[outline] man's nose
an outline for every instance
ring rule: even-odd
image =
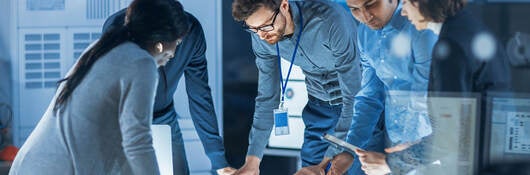
[[[259,31],[258,29],[257,34],[260,38],[260,39],[264,40],[267,34],[267,32],[264,32],[260,30]]]
[[[365,9],[361,9],[362,19],[367,23],[371,20],[373,16]]]

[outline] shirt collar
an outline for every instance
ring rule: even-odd
[[[401,7],[402,9],[401,3],[398,2],[398,4],[389,22],[384,26],[382,30],[386,31],[392,29],[401,29],[403,26],[407,21],[407,20],[405,17],[401,16]]]
[[[429,22],[428,21],[427,28],[427,29],[431,30],[435,33],[433,34],[439,35],[443,25],[443,23]]]
[[[300,26],[300,14],[301,16],[300,12],[299,8],[301,8],[297,5],[296,1],[289,1],[289,4],[291,16],[293,20],[294,26],[294,32],[292,36],[290,37],[291,39],[294,38],[298,37],[300,29],[300,27],[304,27],[302,26]],[[305,24],[305,21],[304,22]]]

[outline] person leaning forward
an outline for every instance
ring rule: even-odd
[[[353,98],[360,88],[360,65],[355,41],[356,31],[356,24],[352,17],[338,4],[324,0],[300,1],[274,0],[235,0],[232,5],[232,14],[236,21],[244,22],[244,28],[251,33],[253,50],[256,57],[256,64],[259,71],[258,94],[256,101],[253,124],[250,133],[250,142],[245,163],[235,174],[258,174],[260,162],[274,123],[273,110],[279,108],[282,97],[281,89],[280,80],[286,76],[280,74],[280,61],[281,57],[300,67],[304,74],[309,99],[302,113],[302,118],[306,127],[304,133],[304,142],[301,149],[302,167],[319,164],[323,159],[327,159],[337,151],[319,137],[324,133],[332,133],[340,138],[344,139],[353,115]]]

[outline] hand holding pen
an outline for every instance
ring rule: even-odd
[[[295,173],[295,175],[324,175],[326,174],[326,170],[328,170],[331,168],[330,161],[331,163],[331,159],[327,158],[323,158],[325,159],[320,163],[317,165],[310,166],[306,167],[304,167]]]
[[[353,162],[353,155],[347,152],[345,152],[338,154],[332,158],[329,164],[329,169],[326,173],[326,175],[341,175],[347,172],[351,166]]]

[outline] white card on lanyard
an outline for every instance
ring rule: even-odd
[[[285,78],[285,83],[283,83],[283,78],[281,70],[281,58],[280,54],[279,43],[276,43],[276,48],[278,59],[279,72],[280,76],[281,94],[281,98],[279,108],[273,110],[274,114],[274,126],[275,134],[276,136],[287,135],[289,134],[288,113],[288,109],[284,107],[284,98],[285,92],[291,71],[298,48],[303,29],[303,16],[300,8],[299,7],[300,21],[300,28],[299,32],[292,57],[291,62],[286,79]]]
[[[289,135],[288,113],[288,112],[287,108],[283,107],[283,105],[280,105],[280,107],[276,109],[274,109],[274,117],[275,135],[278,136],[285,135]]]

